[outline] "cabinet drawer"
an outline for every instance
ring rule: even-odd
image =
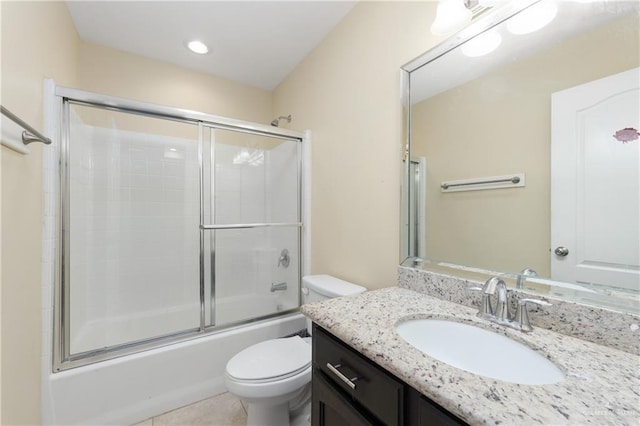
[[[366,407],[378,420],[388,425],[399,425],[404,423],[402,415],[404,384],[352,349],[335,337],[314,324],[313,341],[313,359],[314,369],[321,370],[329,379],[362,405]]]
[[[353,402],[345,397],[339,390],[335,389],[333,385],[329,383],[322,373],[313,374],[312,385],[313,401],[311,426],[373,426],[376,424],[371,421],[361,412],[357,408],[353,406]]]

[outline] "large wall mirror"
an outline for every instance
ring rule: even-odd
[[[636,1],[540,1],[513,1],[484,12],[471,25],[402,68],[406,73],[407,154],[403,161],[407,175],[404,187],[402,265],[427,269],[453,269],[456,274],[501,274],[512,279],[512,284],[533,291],[639,313],[640,267],[640,4]],[[533,18],[547,15],[547,25],[535,31]]]

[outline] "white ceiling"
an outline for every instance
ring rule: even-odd
[[[355,5],[355,1],[107,1],[103,2],[87,1],[67,1],[67,5],[80,38],[85,41],[172,63],[271,91],[299,64]],[[186,50],[185,41],[198,38],[209,46],[210,52],[205,55],[198,55]]]

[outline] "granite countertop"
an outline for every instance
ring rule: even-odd
[[[391,287],[302,306],[302,312],[328,331],[423,394],[471,425],[491,424],[520,425],[540,424],[545,425],[569,424],[573,425],[640,424],[640,356],[543,329],[535,329],[529,333],[524,333],[477,318],[475,309],[402,288]],[[456,368],[428,356],[404,341],[395,331],[395,323],[411,318],[431,318],[450,319],[475,325],[508,336],[542,353],[563,370],[566,377],[560,383],[548,385],[520,385],[476,375]]]

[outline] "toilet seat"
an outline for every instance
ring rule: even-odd
[[[282,381],[289,378],[303,373],[311,368],[310,362],[308,365],[299,369],[283,375],[279,376],[262,379],[244,379],[238,378],[234,376],[227,372],[227,377],[232,380],[238,383],[251,384],[266,384],[274,382]]]
[[[235,382],[251,384],[275,382],[295,376],[310,368],[311,362],[311,345],[298,336],[288,338],[271,339],[251,346],[236,354],[228,363],[226,369],[227,376]]]

